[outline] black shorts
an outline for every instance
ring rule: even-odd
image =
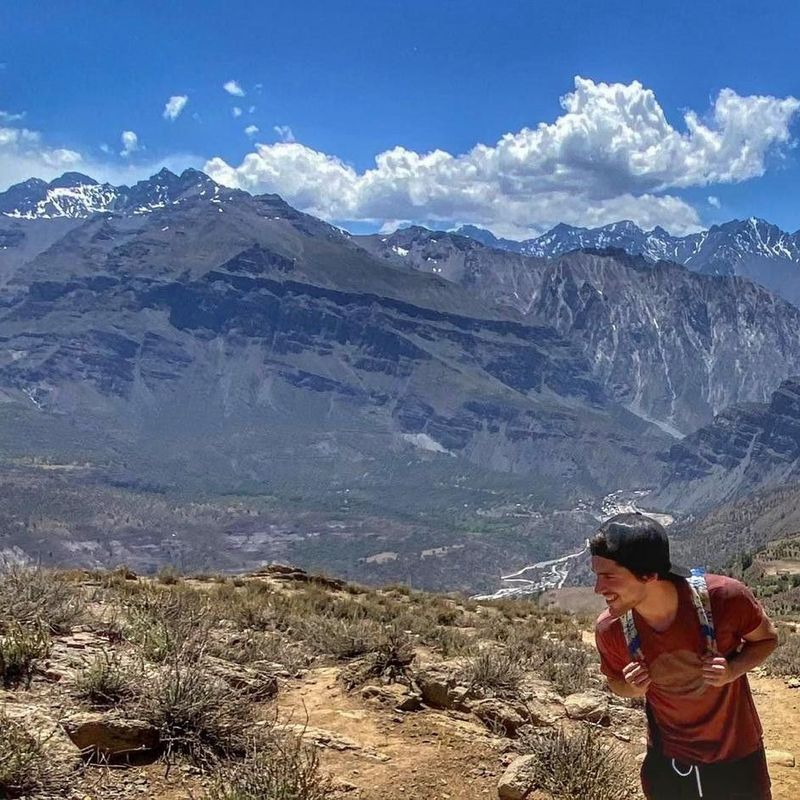
[[[771,800],[771,784],[763,748],[744,758],[707,764],[696,765],[678,762],[653,750],[648,751],[641,770],[642,787],[648,800],[709,800]]]

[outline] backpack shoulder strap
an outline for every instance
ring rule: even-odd
[[[718,654],[715,629],[709,593],[705,576],[705,571],[701,568],[693,568],[691,577],[687,581],[692,591],[692,599],[697,615],[704,641],[706,651],[714,655]]]
[[[705,571],[701,568],[693,568],[691,577],[686,579],[691,591],[692,600],[707,652],[716,655],[718,651],[709,592],[705,578]],[[620,621],[627,648],[632,661],[645,661],[641,646],[641,640],[633,616],[634,611],[630,610],[620,617]]]
[[[641,648],[641,642],[639,634],[634,622],[633,611],[629,609],[620,619],[621,624],[624,636],[630,657],[632,661],[644,661],[644,657]]]

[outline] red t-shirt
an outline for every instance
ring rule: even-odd
[[[660,733],[662,751],[667,756],[683,762],[707,763],[744,757],[758,749],[762,742],[762,729],[745,675],[722,687],[710,687],[703,682],[701,659],[704,652],[704,643],[688,583],[679,579],[676,584],[679,596],[678,612],[672,626],[660,633],[655,631],[634,610],[634,619],[641,642],[641,648],[652,679],[646,698]],[[726,657],[733,656],[742,643],[742,637],[756,629],[765,618],[764,612],[747,587],[739,581],[724,576],[706,575],[719,652]],[[608,677],[623,681],[622,670],[631,661],[620,622],[605,610],[595,624],[596,643],[601,659],[601,670]]]

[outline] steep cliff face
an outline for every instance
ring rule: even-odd
[[[0,389],[8,407],[24,409],[13,424],[56,431],[48,446],[66,448],[71,427],[95,446],[95,455],[142,479],[149,475],[172,486],[189,481],[217,488],[259,484],[272,487],[311,486],[321,494],[352,486],[355,479],[378,486],[414,482],[395,473],[425,465],[429,482],[431,461],[452,476],[454,458],[468,471],[519,476],[549,500],[652,481],[658,472],[652,454],[665,446],[668,437],[616,404],[593,376],[581,352],[552,327],[531,322],[444,278],[377,261],[338,229],[293,210],[277,197],[210,191],[201,184],[169,203],[142,213],[95,213],[12,272],[2,293]],[[18,226],[45,224],[41,219],[18,219]]]
[[[459,236],[417,228],[399,231],[389,237],[365,237],[357,240],[381,258],[448,278],[474,293],[541,323],[551,325],[581,348],[593,373],[612,397],[646,419],[652,419],[676,436],[691,432],[731,404],[750,401],[763,402],[779,382],[800,369],[800,311],[759,286],[739,277],[698,275],[667,261],[654,264],[619,251],[573,252],[549,261],[488,248]]]
[[[749,404],[730,408],[715,418],[712,424],[700,429],[671,448],[663,486],[654,496],[657,502],[679,509],[706,508],[757,490],[779,487],[800,479],[800,378],[793,378],[782,382],[766,404]]]
[[[633,255],[639,255],[652,263],[664,260],[682,264],[699,273],[715,275],[737,275],[749,278],[796,305],[800,305],[800,231],[789,233],[762,219],[751,218],[744,220],[733,220],[684,237],[672,236],[660,226],[646,232],[627,219],[597,228],[584,228],[561,224],[539,237],[523,241],[497,239],[490,232],[466,225],[457,231],[490,246],[530,256],[552,258],[579,249],[597,249],[616,248]]]

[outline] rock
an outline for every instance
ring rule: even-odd
[[[500,728],[508,736],[515,736],[519,728],[527,723],[527,711],[523,705],[518,703],[512,703],[495,698],[476,701],[472,706],[472,712],[488,726],[493,729]]]
[[[777,750],[766,750],[766,755],[767,763],[772,766],[794,767],[796,762],[794,754],[790,752]]]
[[[595,689],[569,695],[564,701],[564,705],[568,718],[575,720],[584,720],[597,723],[605,724],[609,723],[609,716],[608,697],[603,693]]]
[[[362,745],[358,742],[345,736],[329,730],[298,724],[286,724],[285,729],[301,737],[306,742],[318,748],[334,750],[342,752],[353,752],[363,757],[382,762],[390,761],[389,756],[379,753],[373,748]],[[255,723],[259,727],[269,723]]]
[[[364,699],[376,701],[384,705],[388,705],[400,711],[414,711],[420,709],[422,699],[420,695],[399,684],[390,684],[383,686],[377,686],[371,685],[361,688],[361,694]]]
[[[270,699],[278,693],[278,684],[277,677],[268,671],[261,669],[255,669],[241,665],[234,665],[222,659],[208,657],[207,662],[210,673],[221,679],[233,689],[242,691],[249,697],[256,700],[265,700]]]
[[[159,734],[156,728],[144,721],[90,712],[86,712],[73,715],[60,723],[71,740],[82,752],[107,757],[120,755],[133,752],[152,751],[159,747]]]
[[[525,800],[530,797],[530,793],[537,788],[534,770],[535,756],[525,755],[514,759],[505,771],[498,784],[498,795],[501,800]]]
[[[800,678],[790,678],[787,683],[788,688],[796,689],[800,687]]]
[[[413,676],[416,684],[419,688],[423,701],[432,707],[444,709],[469,710],[469,699],[481,696],[475,687],[467,687],[460,684],[462,668],[462,663],[455,661],[447,661],[438,663],[427,664],[417,668]]]

